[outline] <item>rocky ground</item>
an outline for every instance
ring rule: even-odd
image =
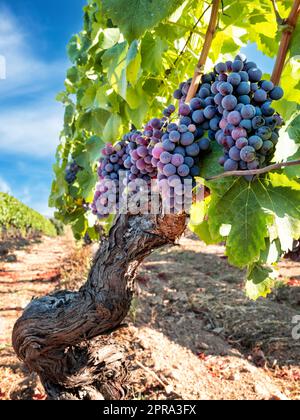
[[[127,398],[132,399],[264,399],[300,399],[300,341],[292,338],[293,321],[300,312],[300,261],[284,260],[280,266],[282,284],[268,299],[251,302],[244,296],[243,283],[244,273],[228,265],[222,246],[207,246],[191,237],[183,237],[178,246],[168,247],[156,252],[143,263],[137,282],[137,294],[126,322],[128,326],[114,333],[115,340],[125,348],[128,356],[130,374]],[[30,374],[14,355],[10,339],[12,327],[16,319],[33,296],[39,296],[62,287],[73,288],[81,284],[86,275],[93,247],[77,250],[70,236],[52,239],[43,238],[7,254],[0,261],[0,399],[45,399],[44,391],[35,374]]]

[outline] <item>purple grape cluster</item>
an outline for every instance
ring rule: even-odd
[[[278,141],[280,127],[284,124],[283,120],[272,107],[272,101],[281,99],[283,95],[283,90],[268,80],[262,80],[262,72],[254,62],[248,62],[243,54],[239,54],[234,60],[223,63],[218,63],[215,67],[217,77],[211,88],[214,95],[215,104],[222,117],[215,137],[219,145],[223,146],[224,154],[218,162],[223,166],[225,171],[258,169],[265,166],[271,159]],[[248,177],[249,181],[254,177]]]
[[[73,162],[67,165],[65,172],[65,181],[70,185],[72,185],[75,181],[80,168],[76,162],[74,160]]]
[[[106,144],[102,152],[103,157],[99,161],[98,172],[99,180],[97,184],[93,202],[91,206],[92,212],[100,218],[105,218],[116,210],[119,199],[119,170],[125,170],[124,161],[127,157],[126,152],[126,141],[124,140],[114,146],[110,143]]]
[[[179,212],[183,210],[183,197],[187,192],[184,186],[184,181],[190,180],[191,187],[195,176],[200,176],[200,155],[210,150],[210,139],[202,137],[200,140],[196,125],[187,120],[185,125],[181,119],[179,124],[175,123],[168,123],[166,130],[159,142],[156,143],[152,151],[152,165],[157,168],[159,186],[164,206],[172,212]]]

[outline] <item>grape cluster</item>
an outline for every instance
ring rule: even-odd
[[[191,122],[189,117],[185,116],[178,123],[169,123],[159,142],[156,143],[152,151],[152,165],[157,168],[159,186],[164,206],[171,212],[179,212],[183,210],[184,198],[189,199],[186,188],[184,186],[185,181],[190,180],[191,188],[193,184],[193,178],[200,175],[200,154],[206,152],[210,149],[210,139],[202,137],[202,132],[198,131],[196,125]]]
[[[96,185],[96,189],[93,202],[91,206],[92,212],[97,215],[101,219],[116,211],[117,204],[119,200],[119,171],[124,169],[124,161],[126,142],[122,141],[113,146],[112,144],[106,144],[102,152],[103,157],[100,158],[98,170],[99,181]]]
[[[74,160],[73,162],[67,165],[65,172],[65,179],[68,184],[71,185],[75,182],[77,175],[80,169],[80,168],[76,162]]]
[[[191,80],[180,84],[179,88],[174,93],[174,98],[179,100],[178,117],[175,122],[172,117],[176,109],[174,105],[170,105],[164,110],[162,118],[154,118],[146,124],[142,131],[133,130],[127,134],[115,145],[107,144],[102,152],[103,156],[100,160],[98,171],[99,179],[92,208],[93,212],[101,218],[107,216],[123,206],[124,199],[130,199],[146,187],[148,194],[152,179],[158,179],[158,190],[162,199],[163,206],[171,212],[182,212],[192,199],[192,189],[195,185],[195,177],[200,175],[201,157],[211,149],[211,143],[215,140],[223,148],[224,154],[219,161],[225,171],[255,169],[262,167],[269,162],[278,140],[279,129],[283,124],[283,120],[272,107],[272,101],[281,99],[283,92],[281,88],[266,80],[262,80],[262,73],[255,63],[247,61],[245,56],[239,54],[234,60],[216,64],[213,72],[203,75],[196,94],[189,104],[185,103],[191,84]],[[120,189],[120,170],[125,174],[121,193]],[[139,203],[141,211],[143,206]]]
[[[263,167],[270,161],[279,137],[279,130],[283,123],[282,119],[272,107],[272,101],[281,99],[283,95],[283,90],[268,80],[262,80],[262,72],[254,62],[248,62],[245,56],[239,54],[234,61],[229,61],[225,63],[218,63],[215,67],[215,71],[218,76],[211,89],[214,94],[214,101],[222,118],[219,124],[220,128],[215,136],[218,143],[223,147],[224,154],[218,162],[223,166],[225,171],[257,169]],[[252,176],[247,178],[251,180]]]

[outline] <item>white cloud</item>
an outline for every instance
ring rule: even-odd
[[[3,8],[0,8],[0,55],[5,58],[6,68],[6,80],[0,80],[1,99],[17,95],[35,93],[43,90],[48,87],[55,80],[62,79],[67,65],[67,61],[63,60],[51,62],[43,60],[35,55],[31,48],[32,41],[28,33],[21,28],[16,18]]]
[[[9,185],[4,179],[0,177],[0,192],[11,194],[11,189]]]
[[[6,80],[0,80],[1,103],[0,112],[0,151],[13,153],[24,154],[37,157],[53,156],[59,139],[59,133],[62,127],[63,117],[62,106],[55,101],[55,96],[59,84],[63,85],[64,76],[68,61],[47,61],[37,56],[33,50],[30,34],[23,29],[17,19],[7,10],[0,8],[0,56],[5,57],[6,65]]]
[[[41,101],[33,102],[30,106],[24,107],[23,106],[5,109],[0,113],[0,151],[5,152],[9,152],[21,154],[27,154],[34,157],[38,157],[53,156],[59,140],[59,133],[62,128],[63,116],[62,107],[51,98],[46,98]]]

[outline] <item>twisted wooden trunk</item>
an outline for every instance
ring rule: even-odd
[[[184,232],[186,220],[185,215],[173,215],[157,216],[149,215],[137,216],[119,215],[116,220],[107,240],[102,243],[97,254],[85,285],[77,292],[61,291],[32,301],[25,310],[21,318],[16,322],[13,332],[13,345],[18,357],[22,359],[29,369],[38,373],[50,399],[120,399],[124,396],[123,384],[126,377],[126,359],[120,350],[114,344],[109,336],[102,336],[119,326],[126,316],[130,307],[133,291],[134,279],[140,263],[154,250],[174,241]]]

